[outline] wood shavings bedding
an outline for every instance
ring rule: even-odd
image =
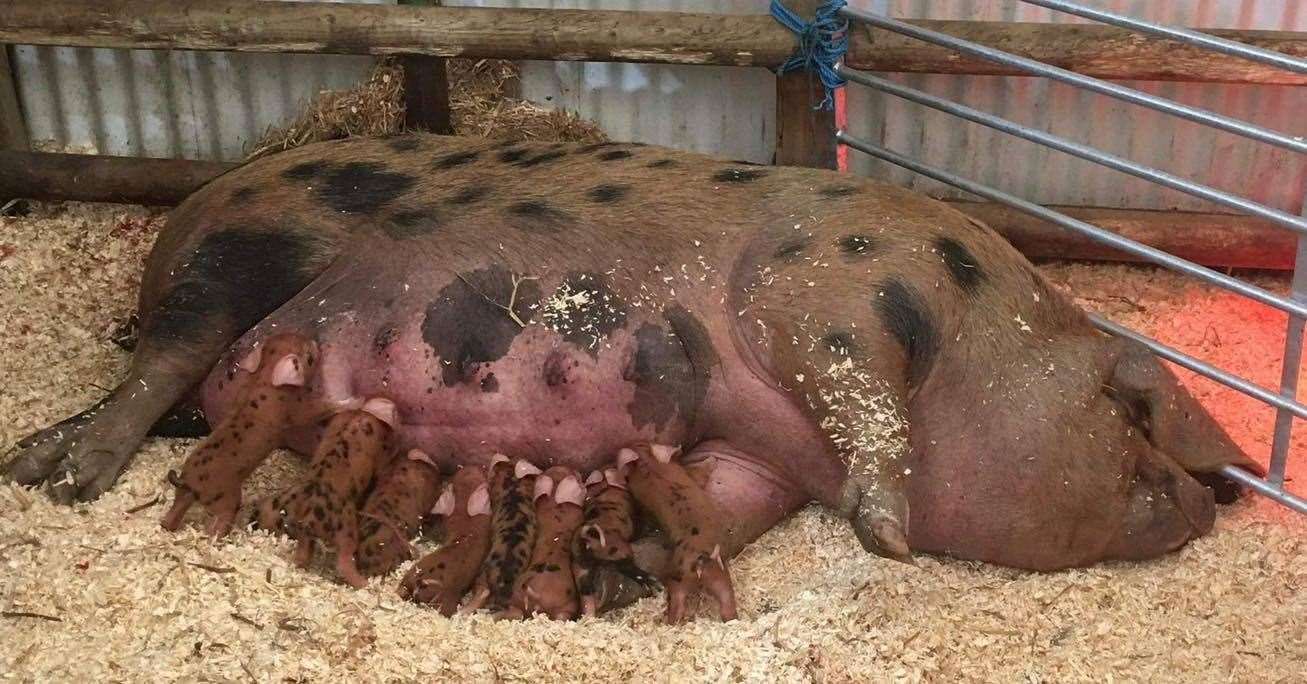
[[[445,618],[396,597],[397,572],[359,592],[331,582],[323,566],[306,573],[289,565],[290,543],[264,534],[239,532],[216,544],[192,527],[172,536],[157,525],[171,494],[162,477],[193,444],[185,440],[151,440],[116,489],[95,504],[65,509],[28,490],[0,485],[0,677],[20,681],[228,681],[412,681],[570,680],[997,681],[1303,681],[1307,668],[1307,520],[1256,498],[1222,510],[1214,533],[1163,559],[1048,574],[1026,573],[969,562],[923,557],[916,569],[863,554],[846,523],[811,507],[757,541],[732,565],[743,619],[720,625],[703,604],[697,621],[682,627],[663,626],[661,595],[594,621],[498,623],[484,616]],[[109,343],[110,331],[132,311],[143,258],[162,220],[142,210],[86,205],[40,206],[31,217],[0,219],[0,311],[5,343],[0,350],[0,443],[6,444],[90,404],[121,374],[129,357]],[[1043,271],[1089,306],[1269,386],[1276,384],[1285,317],[1153,268],[1056,263]],[[1249,453],[1265,459],[1273,411],[1185,373],[1185,380]],[[285,454],[258,472],[254,488],[267,491],[301,467]],[[1307,452],[1300,429],[1290,475],[1300,484],[1307,475]],[[1257,283],[1284,292],[1284,278],[1257,277]]]

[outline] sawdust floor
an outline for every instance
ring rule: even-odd
[[[570,623],[498,623],[481,616],[449,619],[397,600],[393,576],[357,592],[289,566],[289,544],[261,534],[238,533],[216,545],[193,529],[171,536],[156,525],[169,494],[162,475],[185,456],[188,442],[153,440],[114,492],[92,505],[64,509],[27,490],[0,485],[0,677],[25,681],[361,680],[755,680],[1304,681],[1307,667],[1307,522],[1256,498],[1223,511],[1213,534],[1164,559],[1041,575],[925,557],[917,570],[862,554],[844,522],[808,509],[752,545],[733,565],[743,619],[725,626],[705,617],[683,628],[660,624],[661,597],[599,619]],[[114,323],[131,312],[143,257],[159,223],[140,210],[71,204],[0,222],[0,445],[89,405],[123,370],[127,357],[107,340]],[[1277,378],[1283,317],[1150,268],[1064,264],[1044,267],[1053,280],[1082,294],[1084,303],[1270,386]],[[1191,384],[1250,454],[1265,459],[1272,413],[1238,395],[1196,380]],[[259,475],[263,488],[295,465],[285,458]],[[1297,482],[1307,477],[1307,451],[1297,442]],[[1283,291],[1284,279],[1260,277],[1258,283]]]

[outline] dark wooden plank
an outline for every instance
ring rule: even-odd
[[[800,166],[816,168],[836,169],[838,165],[834,112],[813,109],[826,96],[818,75],[808,70],[795,70],[777,77],[776,102],[776,141],[775,164],[783,166]],[[800,16],[811,20],[819,0],[792,0],[787,5]]]
[[[424,7],[233,0],[7,0],[0,11],[0,42],[101,47],[391,55],[416,54],[450,57],[777,66],[792,53],[794,37],[770,17],[651,12]],[[1063,67],[1102,78],[1307,85],[1307,76],[1107,26],[922,20],[913,22]],[[848,65],[866,70],[964,74],[1015,74],[1011,69],[959,56],[952,51],[861,25],[852,31]],[[1213,34],[1307,59],[1307,33],[1213,29]]]
[[[228,163],[184,160],[25,152],[0,150],[0,198],[17,198],[43,200],[70,200],[155,205],[174,205],[211,179],[236,165]]]
[[[405,113],[405,124],[408,129],[423,130],[439,134],[453,134],[449,96],[449,85],[445,58],[420,55],[405,55],[400,60],[404,75]],[[435,7],[441,5],[440,0],[399,0],[398,5]]]
[[[8,56],[7,46],[0,42],[0,149],[17,150],[29,150],[29,138],[17,94],[16,85]]]

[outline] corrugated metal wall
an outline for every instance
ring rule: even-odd
[[[113,154],[233,159],[265,128],[295,114],[305,98],[323,88],[344,87],[367,71],[368,58],[101,50],[17,47],[15,53],[20,92],[33,138],[49,147]],[[1301,208],[1307,161],[1286,152],[1036,78],[902,75],[897,80],[998,114],[1293,211]],[[534,101],[575,110],[599,122],[613,138],[639,140],[760,162],[771,159],[774,137],[774,91],[772,76],[763,69],[579,63],[528,63],[524,68],[523,93]],[[853,85],[849,97],[851,131],[895,149],[1040,202],[1143,208],[1213,208],[1205,203]],[[1307,30],[1307,3],[1289,0],[1084,0],[1089,4],[1157,21],[1199,27]],[[1307,135],[1307,88],[1207,84],[1127,83],[1149,92],[1237,116],[1294,135]],[[905,17],[1077,22],[1081,20],[1007,0],[852,0],[853,5]],[[767,0],[447,0],[447,5],[460,5],[765,13]],[[947,196],[949,189],[853,153],[854,169]]]
[[[114,155],[233,160],[243,157],[247,145],[257,141],[268,127],[293,119],[312,96],[324,89],[348,88],[369,73],[374,62],[370,57],[228,53],[13,46],[12,64],[29,133],[35,149]],[[388,0],[357,0],[371,4],[386,4]]]

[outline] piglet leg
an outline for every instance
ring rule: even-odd
[[[242,484],[280,443],[282,432],[306,394],[304,387],[316,361],[317,353],[314,343],[298,335],[284,334],[269,339],[241,363],[242,371],[252,374],[239,394],[235,409],[187,458],[179,473],[171,471],[167,477],[176,490],[175,502],[162,520],[163,528],[174,531],[178,529],[188,509],[197,501],[213,515],[208,532],[220,537],[230,530],[241,502]]]
[[[459,603],[476,577],[490,547],[491,533],[491,498],[484,471],[476,467],[465,467],[458,471],[438,499],[431,513],[443,517],[445,540],[439,549],[423,558],[411,568],[402,581],[399,591],[400,596],[418,603],[433,605],[446,617],[453,615]]]
[[[578,612],[578,601],[571,563],[571,542],[584,517],[583,510],[585,491],[575,473],[564,467],[553,467],[537,478],[535,490],[537,521],[537,533],[529,564],[517,579],[509,604],[502,617],[514,619],[542,612],[555,620],[574,619]]]
[[[672,543],[671,558],[662,580],[668,595],[667,621],[674,624],[682,622],[686,614],[686,601],[691,591],[701,587],[716,598],[722,620],[733,620],[737,614],[734,592],[722,549],[725,538],[720,511],[680,464],[673,461],[676,450],[668,446],[655,445],[622,450],[618,460],[626,470],[630,491],[640,506],[656,518]]]
[[[384,575],[413,556],[409,540],[417,531],[424,517],[434,506],[440,493],[440,471],[423,451],[413,449],[403,458],[397,459],[379,479],[362,510],[361,533],[357,558],[359,569],[363,574],[370,576]]]

